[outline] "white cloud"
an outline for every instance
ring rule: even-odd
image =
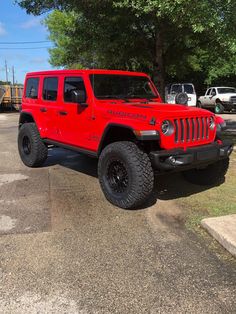
[[[24,29],[30,29],[36,27],[41,26],[41,19],[36,17],[37,18],[32,18],[25,22],[20,25],[21,28]]]
[[[0,22],[0,36],[3,36],[7,34],[5,33],[7,33],[5,28],[2,22]]]

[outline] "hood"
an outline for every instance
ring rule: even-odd
[[[218,94],[223,98],[225,98],[236,97],[236,93],[226,93],[222,94]]]
[[[201,117],[209,117],[214,115],[214,114],[204,109],[182,105],[170,104],[154,102],[145,103],[137,102],[126,102],[105,102],[101,109],[103,111],[103,115],[108,119],[112,116],[118,123],[123,122],[129,120],[131,124],[138,122],[142,124],[148,122],[148,126],[151,120],[155,119],[157,124],[166,119],[186,118]]]
[[[190,107],[186,105],[181,105],[162,103],[158,103],[138,104],[140,103],[133,104],[129,104],[128,102],[127,107],[136,108],[134,109],[143,112],[141,113],[150,112],[159,116],[172,117],[183,116],[183,117],[191,115],[196,116],[203,114],[201,115],[210,115],[210,111],[202,109],[195,107]]]

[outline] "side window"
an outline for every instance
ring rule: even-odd
[[[207,91],[206,95],[210,95],[211,93],[211,89],[207,89],[209,90]]]
[[[29,78],[28,80],[27,78],[26,87],[26,91],[25,96],[26,98],[37,99],[38,97],[38,90],[39,82],[39,78]]]
[[[64,83],[64,101],[67,102],[74,102],[73,99],[74,99],[73,94],[74,91],[81,93],[81,91],[84,93],[86,93],[84,82],[82,77],[66,77]]]
[[[56,77],[48,77],[44,79],[43,90],[43,98],[44,100],[55,101],[57,100],[58,84],[58,78]]]
[[[216,89],[214,89],[216,88],[212,89],[211,94],[213,96],[217,95],[216,94]]]

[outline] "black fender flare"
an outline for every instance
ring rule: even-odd
[[[132,127],[122,124],[116,123],[109,123],[106,127],[101,138],[98,149],[98,154],[99,156],[102,150],[106,139],[106,138],[108,134],[111,130],[112,129],[118,128],[122,129],[126,129],[126,131],[130,132],[131,135],[132,133],[135,139],[135,135],[134,130]]]
[[[24,123],[32,122],[35,122],[35,120],[32,114],[33,113],[23,111],[23,112],[20,113],[19,121],[18,125],[19,129]]]

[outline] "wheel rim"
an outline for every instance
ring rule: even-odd
[[[218,104],[216,104],[216,108],[215,109],[216,113],[220,113],[220,105]]]
[[[22,144],[24,153],[27,155],[29,155],[31,152],[31,143],[29,138],[27,137],[29,136],[24,136],[23,139]]]
[[[107,169],[107,178],[109,185],[113,192],[118,193],[123,193],[127,190],[128,184],[128,173],[126,168],[123,162],[119,160],[113,160],[109,165]]]

